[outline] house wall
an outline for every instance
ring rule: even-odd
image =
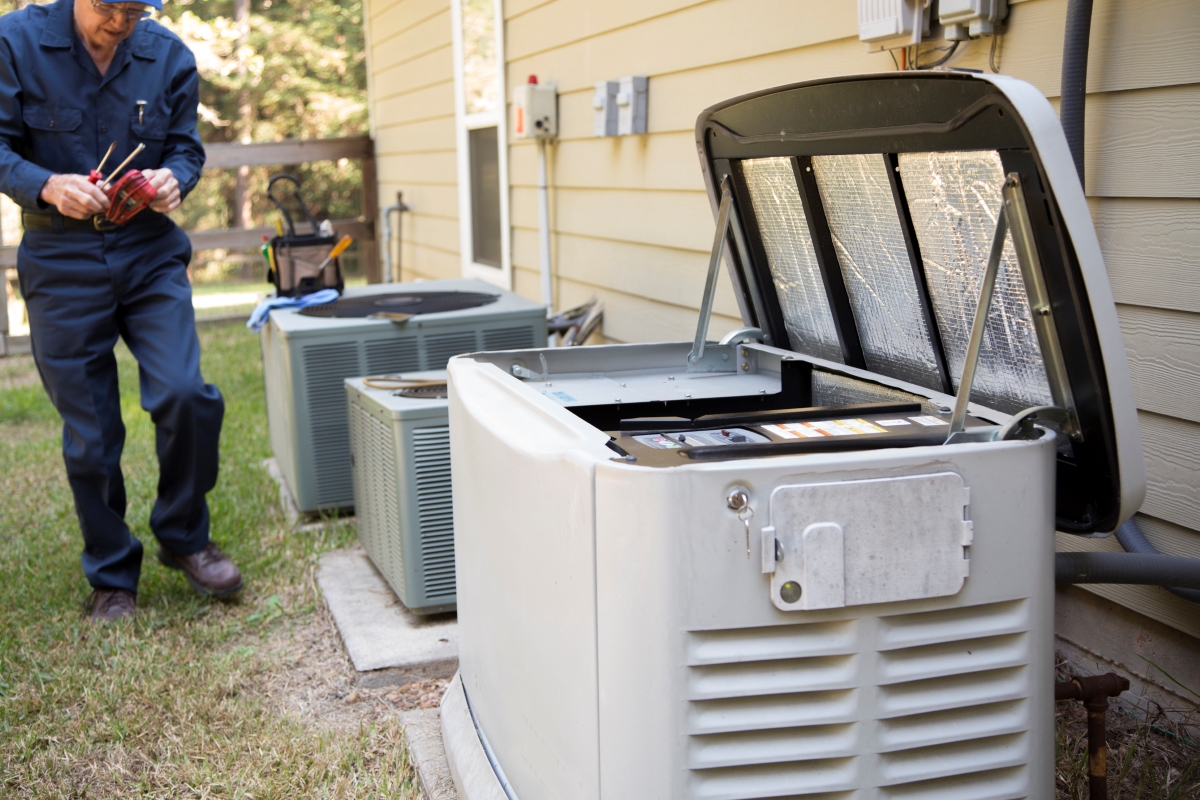
[[[829,76],[895,69],[889,54],[869,54],[857,37],[856,2],[770,0],[505,0],[506,94],[530,75],[559,82],[560,139],[550,148],[551,218],[556,307],[567,307],[596,294],[605,301],[604,336],[623,342],[692,338],[714,226],[692,141],[695,118],[707,105],[761,88]],[[1150,539],[1165,552],[1200,557],[1200,62],[1200,4],[1192,0],[1096,0],[1091,39],[1087,117],[1087,189],[1114,291],[1134,379],[1150,483],[1141,520]],[[378,149],[381,205],[390,204],[399,188],[414,210],[405,217],[402,254],[405,279],[459,275],[450,17],[448,0],[367,0],[373,119]],[[1029,81],[1057,103],[1066,0],[1015,1],[997,52],[1001,71]],[[512,142],[509,152],[514,289],[529,297],[539,297],[535,142]],[[648,135],[598,139],[592,136],[594,82],[637,74],[650,76]],[[1200,638],[1200,610],[1156,587],[1093,587],[1085,589]],[[713,335],[738,325],[732,291],[724,284],[717,300]],[[987,71],[991,39],[970,43],[952,64]],[[1060,537],[1060,549],[1118,549],[1115,541]]]

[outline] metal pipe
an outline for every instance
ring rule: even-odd
[[[1077,551],[1055,553],[1055,582],[1061,584],[1124,584],[1166,586],[1200,590],[1200,559],[1163,555],[1104,552],[1084,552]]]
[[[1068,0],[1064,38],[1060,92],[1060,119],[1082,186],[1084,182],[1084,139],[1087,71],[1093,0]]]
[[[977,307],[951,422],[948,439],[964,430],[970,394],[981,351],[982,343],[995,285],[1008,227],[1005,209],[1002,205],[997,215],[996,226],[991,250],[983,278]]]
[[[1082,701],[1088,716],[1089,788],[1089,800],[1107,800],[1107,766],[1106,715],[1109,697],[1116,697],[1130,688],[1129,680],[1112,672],[1100,676],[1084,677],[1073,676],[1068,682],[1055,682],[1055,702],[1074,699]]]
[[[548,202],[547,153],[547,139],[539,139],[538,174],[538,206],[540,271],[542,300],[548,311],[553,308],[553,294],[551,260]]]
[[[385,208],[382,212],[385,231],[385,266],[383,280],[387,283],[398,281],[401,276],[401,253],[400,228],[402,224],[402,216],[398,216],[395,232],[392,226],[392,213],[401,214],[412,209],[403,202],[402,193],[398,191],[396,203]],[[392,245],[393,239],[399,243],[394,268],[392,258]]]
[[[1150,555],[1162,555],[1146,537],[1134,519],[1130,518],[1115,533],[1116,538],[1124,550],[1128,553]],[[1163,586],[1166,590],[1186,600],[1196,603],[1200,603],[1200,591],[1193,589],[1189,589],[1170,586]]]

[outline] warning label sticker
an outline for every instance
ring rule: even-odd
[[[785,439],[809,438],[886,433],[884,429],[862,419],[842,419],[840,420],[821,420],[763,425],[763,429]]]
[[[924,416],[909,417],[911,420],[925,426],[937,426],[948,425],[949,423],[936,417],[926,415]]]
[[[886,420],[876,420],[876,424],[886,427],[890,427],[907,426],[913,424],[909,421],[904,419],[888,419]]]

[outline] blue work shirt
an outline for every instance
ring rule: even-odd
[[[196,130],[199,80],[193,55],[177,36],[152,20],[138,21],[131,35],[119,45],[106,74],[102,76],[73,27],[73,0],[59,0],[48,6],[31,5],[0,17],[0,190],[26,209],[45,212],[48,206],[38,197],[47,179],[56,173],[87,175],[97,165],[113,141],[117,144],[105,167],[106,176],[142,142],[147,146],[125,169],[170,168],[184,198],[199,179],[206,155]],[[138,101],[146,101],[140,115]]]

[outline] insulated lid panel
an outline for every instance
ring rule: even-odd
[[[841,350],[808,227],[808,223],[797,187],[791,159],[783,158],[744,160],[742,168],[790,343],[793,349],[839,363],[843,361]]]
[[[887,174],[888,167],[883,154],[815,156],[812,163],[853,311],[867,366],[873,371],[933,389],[942,387],[931,339],[920,310],[920,301]]]
[[[996,225],[1005,173],[997,151],[900,153],[899,167],[955,392],[959,389],[982,280]],[[1010,414],[1032,406],[1053,404],[1010,231],[1007,236],[971,396],[984,405]]]
[[[1036,87],[1007,77],[945,72],[903,72],[830,79],[781,87],[729,100],[703,112],[697,122],[696,141],[714,215],[727,180],[735,207],[747,217],[747,248],[729,248],[725,255],[738,297],[763,298],[763,309],[743,309],[745,325],[755,325],[799,354],[832,360],[829,319],[846,365],[876,373],[881,383],[901,381],[941,394],[963,392],[961,381],[985,271],[1002,207],[1008,232],[1001,249],[995,292],[985,323],[971,401],[1001,413],[1014,414],[1052,404],[1065,407],[1067,423],[1057,459],[1057,523],[1060,530],[1082,533],[1112,530],[1138,508],[1145,493],[1145,472],[1128,365],[1095,229],[1055,111]],[[826,292],[816,291],[814,262]],[[796,174],[791,186],[785,164]]]

